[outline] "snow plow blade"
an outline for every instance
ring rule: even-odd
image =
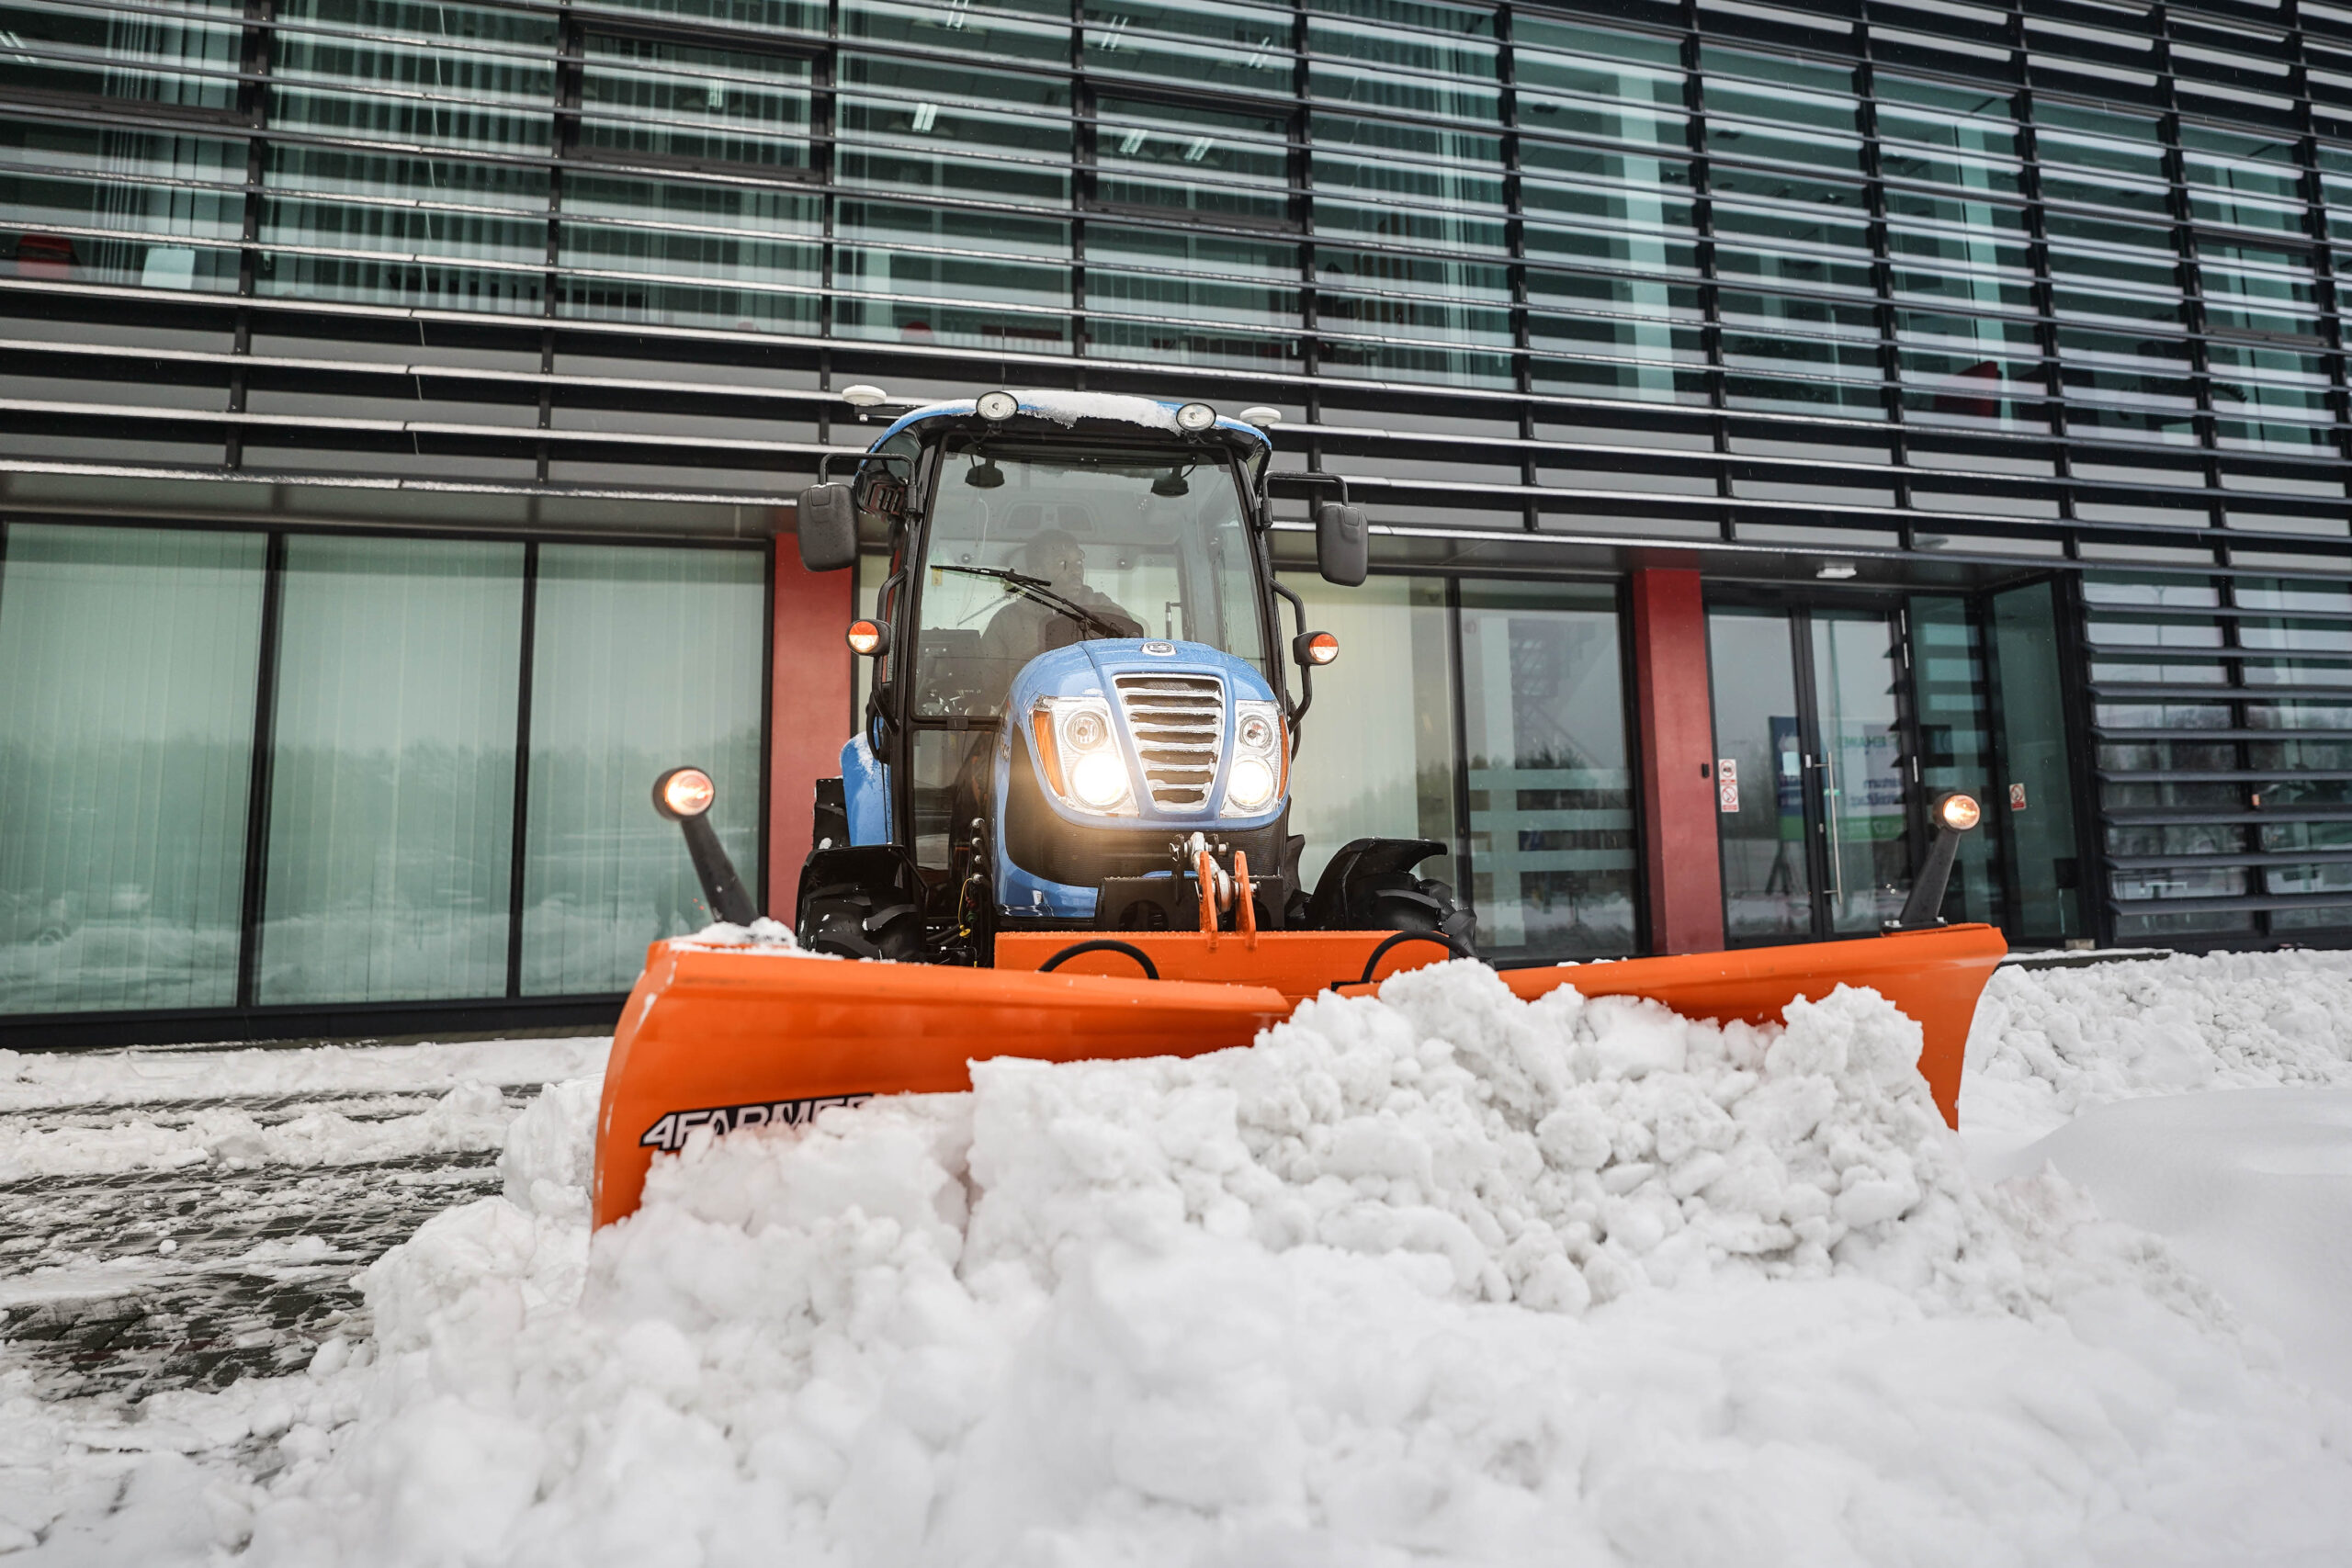
[[[1875,989],[1923,1027],[1921,1070],[1947,1122],[1957,1126],[1957,1100],[1966,1041],[1980,994],[2007,947],[1996,927],[1966,924],[1848,940],[1660,957],[1502,970],[1499,976],[1515,994],[1529,1001],[1566,984],[1589,996],[1634,995],[1655,998],[1686,1016],[1724,1021],[1779,1022],[1787,1003],[1800,997],[1820,999],[1840,984]],[[1426,938],[1399,942],[1378,957],[1372,985],[1362,983],[1367,963],[1396,932],[1260,932],[1251,941],[1237,933],[1119,932],[1119,942],[1148,955],[1163,979],[1217,980],[1272,987],[1293,1002],[1331,987],[1347,995],[1365,994],[1387,976],[1449,957],[1443,942]],[[999,968],[1035,968],[1070,944],[1067,933],[1001,935],[995,950]],[[1069,960],[1060,973],[1138,976],[1136,962],[1124,953],[1098,950]]]
[[[1292,1004],[1276,991],[1258,987],[840,960],[672,941],[654,943],[616,1029],[596,1126],[594,1220],[598,1228],[635,1211],[654,1154],[679,1150],[695,1129],[802,1124],[827,1108],[883,1094],[969,1089],[969,1061],[1008,1055],[1050,1061],[1194,1055],[1250,1043],[1260,1030],[1287,1016]]]
[[[626,1007],[609,1059],[597,1125],[594,1217],[599,1228],[635,1211],[654,1155],[681,1149],[694,1130],[803,1124],[826,1109],[882,1094],[968,1089],[970,1061],[1006,1055],[1047,1061],[1197,1055],[1250,1043],[1303,998],[1330,988],[1356,996],[1394,973],[1450,957],[1444,942],[1375,932],[1131,932],[1041,970],[1073,945],[1067,934],[1000,937],[994,970],[822,959],[769,950],[658,942]],[[1993,927],[1965,925],[1852,941],[1501,971],[1503,983],[1526,1000],[1570,984],[1588,996],[1642,995],[1697,1019],[1775,1022],[1792,999],[1825,997],[1840,983],[1875,989],[1923,1026],[1921,1071],[1948,1122],[1954,1123],[1963,1051],[1979,995],[2007,947]]]
[[[1957,1103],[1968,1036],[1981,994],[2007,948],[1996,927],[1966,924],[1859,939],[1588,964],[1502,971],[1501,978],[1521,998],[1531,999],[1569,983],[1588,997],[1631,995],[1655,998],[1687,1017],[1754,1023],[1781,1021],[1785,1005],[1799,998],[1821,999],[1840,984],[1875,990],[1923,1027],[1923,1050],[1917,1065],[1947,1124],[1958,1127]]]

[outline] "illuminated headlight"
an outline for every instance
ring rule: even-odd
[[[1070,792],[1079,804],[1098,811],[1107,809],[1119,802],[1127,793],[1126,773],[1123,761],[1115,754],[1106,751],[1096,751],[1076,759],[1070,770]]]
[[[1282,794],[1286,768],[1284,728],[1277,703],[1248,698],[1235,703],[1234,758],[1227,771],[1221,816],[1248,817],[1261,814]]]
[[[715,801],[715,785],[707,774],[698,768],[682,767],[664,773],[657,782],[655,793],[657,807],[674,820],[698,817],[707,812]]]
[[[1981,819],[1982,811],[1978,802],[1966,793],[1955,793],[1945,796],[1936,805],[1935,813],[1941,826],[1957,832],[1964,832],[1974,829]]]
[[[1136,814],[1126,762],[1116,743],[1108,703],[1101,697],[1049,698],[1041,699],[1031,711],[1032,734],[1046,784],[1065,805],[1096,815],[1132,816]]]
[[[1177,410],[1176,419],[1180,428],[1187,432],[1198,432],[1207,429],[1215,423],[1217,416],[1214,408],[1208,404],[1193,402],[1182,405]]]
[[[1266,805],[1276,794],[1276,778],[1273,767],[1259,758],[1243,757],[1236,760],[1228,774],[1227,799],[1231,806],[1253,812]]]

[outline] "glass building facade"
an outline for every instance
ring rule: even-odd
[[[722,838],[760,864],[808,771],[783,758],[776,666],[842,658],[833,625],[797,641],[789,507],[822,456],[868,438],[836,389],[865,379],[902,397],[1071,385],[1279,409],[1278,468],[1346,474],[1376,524],[1374,582],[1308,597],[1350,651],[1322,677],[1297,782],[1309,863],[1364,831],[1438,839],[1498,960],[1661,949],[1659,787],[1705,768],[1726,942],[1807,940],[1876,929],[1924,854],[1928,800],[1963,786],[1993,803],[1946,912],[2002,922],[2015,942],[2352,942],[2352,468],[2337,256],[2352,257],[2352,9],[2309,0],[1503,4],[1396,0],[673,0],[421,5],[403,0],[0,0],[0,1032],[138,1017],[226,1030],[464,1004],[508,1021],[611,1004],[650,937],[699,919],[682,853],[642,801],[652,773],[690,751],[721,780]],[[1713,737],[1704,763],[1656,751],[1643,573],[1695,572]],[[1277,553],[1307,583],[1303,483],[1283,487]]]

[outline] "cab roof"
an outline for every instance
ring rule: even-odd
[[[1183,402],[1111,393],[1054,389],[1024,389],[1012,391],[1019,403],[1018,414],[1074,429],[1081,421],[1119,425],[1177,435],[1204,434],[1183,432],[1175,416]],[[876,439],[875,447],[921,423],[976,415],[976,399],[966,399],[927,404],[903,414]],[[1271,453],[1272,442],[1263,431],[1240,420],[1220,415],[1210,428],[1224,435],[1242,437]]]

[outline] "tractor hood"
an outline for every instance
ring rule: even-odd
[[[1248,712],[1274,712],[1279,700],[1261,670],[1201,642],[1097,638],[1044,654],[1025,665],[1012,684],[1006,728],[1044,785],[1043,795],[1057,816],[1073,828],[1148,827],[1216,831],[1263,826],[1282,814],[1283,791],[1243,815],[1226,814],[1228,787],[1238,755],[1237,728]],[[1129,794],[1109,810],[1091,810],[1078,803],[1070,781],[1079,758],[1067,739],[1065,717],[1081,708],[1096,710],[1108,721],[1108,743],[1124,765]]]

